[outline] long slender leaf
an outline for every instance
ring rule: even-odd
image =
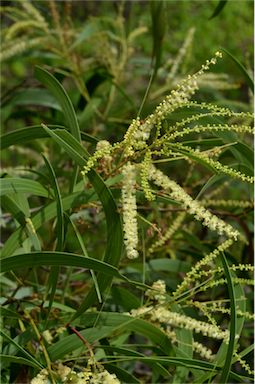
[[[141,382],[137,379],[126,370],[123,369],[113,364],[107,364],[107,363],[103,365],[107,371],[111,373],[115,373],[116,375],[121,381],[123,383],[135,384],[135,383],[139,384]]]
[[[64,224],[63,207],[62,200],[59,187],[55,173],[53,168],[49,160],[44,156],[43,157],[49,174],[49,178],[55,195],[57,215],[56,234],[57,242],[56,247],[56,251],[62,251],[64,243]],[[56,267],[52,267],[48,279],[47,287],[46,292],[50,292],[49,301],[47,321],[51,309],[55,294],[56,290],[60,267],[58,266]]]
[[[5,209],[7,212],[11,213],[13,218],[17,220],[21,226],[25,226],[26,222],[26,216],[25,214],[20,207],[11,197],[5,195],[1,197],[1,204]]]
[[[34,105],[52,108],[57,110],[61,110],[61,109],[60,105],[56,102],[55,98],[46,90],[41,88],[28,88],[26,89],[16,93],[14,97],[9,101],[10,105],[16,106],[17,105]]]
[[[133,318],[127,315],[123,315],[119,313],[88,313],[84,314],[78,319],[74,320],[74,325],[84,326],[84,323],[89,328],[80,332],[85,339],[90,343],[100,338],[98,332],[101,329],[105,328],[108,336],[117,332],[126,331],[135,332],[148,338],[155,343],[167,354],[168,354],[171,349],[171,344],[164,332],[150,323],[140,319]],[[61,358],[67,353],[73,351],[81,346],[81,342],[78,338],[71,335],[51,346],[48,350],[53,360]]]
[[[43,84],[47,87],[54,96],[60,105],[65,118],[65,121],[73,136],[79,141],[81,140],[80,130],[74,108],[68,95],[61,84],[59,82],[53,75],[41,67],[37,66],[35,69],[35,77]]]
[[[115,201],[114,200],[112,194],[100,176],[92,169],[87,175],[95,190],[103,206],[106,217],[107,231],[107,244],[103,260],[112,265],[118,265],[122,251],[122,230],[120,218]],[[73,159],[75,161],[81,166],[86,165],[87,152],[74,137],[71,136],[69,132],[58,130],[53,132],[53,131],[48,130],[46,126],[44,127],[58,144],[62,146]],[[96,297],[96,291],[94,287],[89,293],[73,317],[73,319],[78,316],[83,312],[93,303],[95,303]],[[98,274],[97,279],[99,283],[99,287],[101,294],[111,283],[111,278],[99,275]]]
[[[33,252],[25,254],[14,255],[1,260],[0,271],[5,272],[22,268],[31,267],[37,267],[42,265],[61,266],[73,266],[90,269],[101,272],[108,275],[117,277],[127,281],[129,281],[126,277],[119,273],[116,267],[106,263],[106,262],[76,254],[61,252],[48,252]]]
[[[176,329],[176,335],[178,344],[176,348],[176,357],[181,357],[188,358],[192,359],[193,355],[193,350],[192,346],[193,336],[192,331],[188,329]],[[189,369],[181,366],[176,368],[176,372],[173,379],[173,384],[181,384],[187,381],[187,377],[189,373]],[[181,313],[183,313],[183,312],[180,307],[176,304],[175,303],[172,307],[173,311]]]
[[[27,358],[30,363],[29,365],[31,365],[41,369],[43,368],[43,366],[21,346],[17,343],[2,330],[0,330],[0,332],[1,336],[2,336],[17,348],[23,355],[27,357]]]
[[[214,18],[220,14],[220,11],[221,13],[223,9],[226,5],[228,1],[229,0],[219,0],[219,1],[213,13],[210,17],[209,20],[213,19]]]
[[[61,84],[54,76],[47,71],[40,67],[36,67],[35,71],[35,75],[37,79],[43,83],[50,91],[55,97],[62,109],[67,126],[70,130],[71,134],[76,138],[78,142],[81,142],[81,137],[80,130],[76,114],[70,98]],[[79,167],[76,165],[73,171],[72,176],[70,182],[70,186],[69,191],[72,192],[76,183]]]
[[[102,345],[103,349],[112,353],[116,352],[116,353],[120,355],[133,356],[138,356],[145,357],[144,354],[143,354],[132,349],[125,348],[112,346],[113,345]],[[169,377],[169,371],[161,365],[158,363],[151,363],[153,364],[148,363],[148,365],[152,367],[152,369],[158,370],[157,371],[157,372],[165,377]],[[145,345],[139,345],[140,348],[145,347]],[[153,348],[153,346],[152,346],[148,348]]]
[[[246,310],[246,301],[244,297],[244,293],[243,289],[241,285],[236,283],[234,286],[235,297],[236,303],[238,303],[239,310],[243,312],[247,311]],[[224,366],[226,360],[226,356],[228,349],[228,345],[224,342],[223,341],[217,353],[215,360],[215,364],[219,365],[220,366]],[[211,374],[205,374],[201,373],[196,376],[196,380],[194,380],[194,384],[204,383],[205,382],[211,378],[212,378]],[[238,316],[236,320],[236,334],[240,335],[241,334],[244,322],[244,317],[240,316]],[[235,377],[232,371],[230,374],[231,377]],[[233,271],[232,273],[233,277],[236,277]],[[233,364],[235,361],[235,359],[233,359]],[[216,371],[214,375],[218,374],[217,373]],[[236,342],[237,344],[237,339]]]
[[[19,192],[26,193],[49,198],[51,197],[52,191],[48,190],[42,186],[39,182],[29,179],[25,178],[9,177],[7,178],[1,178],[0,181],[0,195],[8,195]]]
[[[3,249],[1,251],[1,258],[6,257],[12,255],[15,250],[20,246],[21,246],[24,239],[23,227],[16,230],[7,240],[4,245]],[[56,205],[55,201],[44,207],[37,213],[31,218],[31,220],[36,231],[42,224],[53,218],[57,216]],[[63,210],[65,211],[80,205],[85,201],[89,201],[90,197],[95,195],[93,193],[77,192],[67,196],[67,197],[63,198],[62,202],[63,206]]]
[[[28,142],[32,141],[36,139],[45,138],[50,137],[50,136],[41,125],[36,125],[27,127],[16,130],[8,133],[1,136],[0,141],[0,149],[2,150],[14,145],[20,144],[23,145]],[[81,132],[81,140],[94,144],[98,143],[98,139],[88,134]],[[51,130],[58,129],[66,129],[66,127],[59,125],[47,125]]]
[[[158,0],[160,1],[152,1],[150,2],[151,8],[152,28],[153,46],[153,50],[152,55],[155,59],[154,70],[153,77],[155,77],[158,69],[160,65],[162,52],[162,44],[166,29],[166,11],[164,5],[164,1],[162,0]]]
[[[41,249],[40,242],[35,230],[28,224],[30,224],[29,219],[30,214],[28,209],[28,213],[26,207],[22,209],[14,200],[14,199],[5,195],[1,197],[1,204],[8,213],[9,211],[12,215],[18,222],[21,226],[21,227],[25,228],[31,241],[32,245],[33,245],[35,250],[39,250]],[[20,197],[18,193],[12,195],[16,197],[16,198]],[[26,214],[24,212],[25,210]]]
[[[88,257],[88,254],[84,243],[81,235],[78,229],[74,223],[70,218],[68,218],[72,226],[77,238],[82,251],[84,255]],[[95,287],[99,303],[102,303],[102,299],[96,276],[93,270],[90,270],[91,274]]]
[[[240,61],[233,56],[229,51],[224,48],[221,48],[232,60],[237,66],[241,72],[247,83],[252,93],[254,93],[254,82],[253,80],[246,69]]]
[[[29,360],[25,358],[9,355],[0,354],[0,359],[2,363],[13,363],[17,364],[30,366],[41,370],[41,369],[45,368],[44,367],[37,364],[36,363],[36,362]]]
[[[63,207],[61,195],[60,190],[54,170],[49,160],[43,155],[44,160],[49,173],[49,177],[51,182],[52,188],[54,192],[56,202],[57,218],[56,234],[57,240],[56,250],[61,251],[63,247],[64,239],[64,224],[63,211]]]
[[[221,260],[224,270],[227,281],[228,289],[230,300],[231,313],[230,324],[230,336],[226,355],[225,362],[220,379],[223,384],[228,382],[228,378],[231,367],[233,355],[235,344],[237,325],[236,326],[237,320],[236,301],[234,288],[232,278],[225,255],[221,253]]]

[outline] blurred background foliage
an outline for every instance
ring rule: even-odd
[[[53,101],[44,91],[39,92],[33,73],[36,64],[54,67],[59,79],[64,79],[79,117],[83,129],[92,132],[100,132],[100,136],[107,136],[123,134],[123,123],[135,114],[149,80],[152,50],[150,5],[147,1],[129,1],[121,6],[121,2],[103,1],[35,2],[40,15],[35,15],[27,6],[27,2],[2,1],[2,96],[3,104],[2,118],[8,121],[6,129],[11,129],[12,121],[11,116],[15,117],[16,128],[25,124],[18,110],[19,105],[24,104],[30,113],[26,118],[26,123],[35,123],[37,114],[32,106],[35,99],[40,95],[42,107],[52,105]],[[168,88],[164,89],[166,93],[176,80],[195,70],[220,47],[225,47],[249,69],[253,68],[253,2],[244,0],[240,1],[229,1],[218,17],[209,20],[217,4],[215,1],[167,1],[159,24],[165,24],[165,32],[161,49],[161,68],[152,88],[152,96],[160,96],[148,101],[144,115],[162,98],[161,88],[165,87],[166,77],[188,35],[192,35],[186,51]],[[225,98],[248,102],[247,87],[238,67],[226,56],[215,68],[215,73],[225,74],[238,88],[217,93],[217,89],[205,87],[204,92],[208,98],[214,99]],[[225,81],[224,75],[217,83]],[[55,115],[58,108],[55,104]],[[22,115],[26,113],[23,107]]]

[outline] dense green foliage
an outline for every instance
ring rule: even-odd
[[[252,70],[253,3],[249,1],[143,1],[139,2],[59,1],[23,1],[6,2],[1,6],[2,22],[2,123],[1,144],[2,172],[0,181],[2,238],[1,251],[1,383],[52,383],[253,383],[252,359],[253,319],[253,231]]]

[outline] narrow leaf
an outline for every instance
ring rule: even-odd
[[[1,178],[0,181],[0,195],[9,195],[13,193],[21,192],[44,197],[50,197],[51,192],[53,191],[48,190],[42,186],[39,182],[29,179],[25,178],[10,177],[6,178]]]
[[[222,370],[220,381],[222,383],[228,383],[228,379],[231,368],[233,355],[235,346],[235,342],[237,326],[236,325],[237,320],[236,301],[234,288],[231,273],[225,256],[222,252],[221,256],[221,260],[224,270],[227,282],[228,289],[230,300],[231,313],[230,324],[230,336],[224,366]]]
[[[65,121],[73,136],[79,141],[81,140],[80,131],[78,124],[77,118],[71,101],[68,95],[63,87],[59,81],[50,73],[41,67],[37,66],[35,69],[35,77],[43,84],[47,87],[54,96],[60,105],[65,118]]]
[[[31,363],[29,364],[38,368],[43,368],[43,366],[21,346],[17,343],[2,330],[0,330],[0,334],[10,343],[14,345],[23,355],[27,357],[29,362]]]
[[[225,52],[232,60],[237,66],[243,75],[252,93],[254,93],[254,82],[247,70],[241,62],[237,59],[227,50],[223,48],[220,49]]]
[[[228,0],[219,0],[219,1],[213,13],[210,17],[209,20],[213,19],[214,18],[220,14],[220,13],[226,5]]]
[[[41,125],[34,125],[34,126],[22,128],[5,134],[1,136],[0,141],[0,149],[2,150],[10,146],[19,144],[23,145],[28,142],[38,139],[50,137],[50,136]],[[99,140],[90,135],[83,132],[81,132],[81,140],[91,143],[95,145]],[[51,130],[58,129],[62,129],[63,131],[66,127],[58,125],[47,125]]]
[[[49,178],[54,192],[56,203],[57,216],[56,231],[56,236],[57,240],[56,249],[58,251],[62,251],[64,243],[64,227],[63,206],[60,191],[56,176],[53,168],[49,160],[43,155],[44,161],[49,174]],[[46,323],[47,324],[48,317],[51,309],[55,294],[56,290],[59,273],[59,266],[55,267],[52,267],[50,273],[48,280],[46,292],[50,292],[49,301],[48,312],[47,316]]]
[[[44,367],[33,361],[20,357],[9,355],[0,354],[0,359],[2,363],[13,363],[17,364],[30,366],[42,370]]]

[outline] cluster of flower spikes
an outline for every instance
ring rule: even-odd
[[[83,175],[86,175],[99,159],[105,156],[109,156],[111,152],[117,149],[122,149],[124,155],[128,158],[132,156],[136,150],[140,150],[147,147],[147,140],[149,139],[152,128],[155,126],[159,136],[162,122],[170,113],[181,107],[188,106],[190,97],[193,95],[198,88],[197,83],[197,79],[212,65],[216,64],[218,58],[222,57],[222,52],[216,52],[214,57],[210,60],[207,60],[206,63],[196,74],[190,75],[179,84],[177,86],[175,90],[172,90],[170,94],[158,105],[153,113],[147,117],[145,121],[143,121],[138,117],[133,120],[124,136],[124,140],[120,143],[115,143],[113,146],[97,149],[93,155],[89,159],[82,172]]]
[[[189,316],[167,309],[166,287],[164,281],[161,280],[154,282],[151,288],[145,292],[145,296],[149,299],[149,303],[139,308],[131,310],[130,314],[135,317],[140,316],[144,317],[148,320],[160,327],[162,331],[166,333],[173,343],[178,343],[178,338],[173,328],[179,328],[191,330],[196,333],[200,333],[204,336],[224,341],[228,344],[229,336],[229,331],[220,329],[217,325],[209,324],[206,322],[200,321]],[[212,361],[214,357],[211,350],[207,348],[200,343],[192,340],[192,348],[204,358]]]
[[[54,373],[61,379],[61,383],[66,383],[66,384],[70,383],[75,384],[97,384],[101,383],[108,384],[121,384],[115,374],[111,374],[106,370],[104,368],[101,364],[97,363],[96,369],[92,369],[92,364],[89,360],[86,368],[79,372],[77,372],[69,367],[60,363],[58,365]],[[49,384],[49,372],[45,369],[43,369],[31,380],[31,384]]]
[[[197,73],[190,75],[179,84],[177,86],[175,90],[172,90],[170,94],[158,105],[153,113],[147,117],[143,123],[139,118],[133,120],[124,137],[123,145],[127,156],[133,155],[134,151],[147,147],[146,141],[149,139],[151,131],[154,126],[156,127],[159,134],[162,122],[170,113],[171,113],[177,109],[186,106],[189,102],[190,97],[193,95],[198,88],[197,80],[205,71],[209,69],[212,64],[216,64],[217,58],[222,57],[222,52],[216,52],[215,55],[211,60],[207,60],[206,63]]]
[[[234,116],[243,118],[247,115],[243,113],[235,113],[226,108],[219,107],[212,104],[190,102],[189,99],[197,88],[197,78],[202,75],[204,71],[208,70],[210,65],[216,63],[216,58],[222,56],[220,52],[216,52],[215,57],[207,61],[200,71],[184,80],[174,91],[162,101],[151,115],[143,122],[138,118],[133,120],[121,143],[117,143],[112,146],[108,143],[103,145],[98,145],[96,152],[89,159],[82,172],[84,176],[95,164],[102,157],[108,158],[115,149],[122,149],[125,157],[131,160],[136,150],[146,150],[136,152],[141,153],[145,152],[143,161],[139,164],[131,166],[140,171],[141,181],[141,185],[147,199],[152,200],[156,197],[151,189],[149,183],[150,178],[156,184],[166,190],[172,197],[183,205],[188,213],[192,214],[206,226],[220,234],[236,239],[241,237],[238,231],[231,227],[209,211],[200,203],[192,199],[179,185],[162,174],[152,166],[152,156],[155,152],[151,151],[146,142],[149,138],[152,127],[155,126],[160,132],[160,126],[167,115],[176,109],[184,106],[189,107],[192,105],[199,108],[209,110],[208,115],[214,114],[221,116]],[[166,149],[168,144],[167,138],[171,140],[178,136],[189,132],[190,128],[185,128],[186,123],[193,122],[208,114],[204,113],[202,114],[196,114],[176,124],[177,130],[171,134],[171,129],[164,135],[154,141],[155,145],[163,148],[158,152],[163,155],[168,150],[174,156],[183,155],[183,151],[189,152],[192,156],[202,160],[210,166],[233,177],[243,180],[252,182],[253,178],[244,175],[237,171],[227,167],[212,159],[205,153],[197,151],[177,143],[173,143],[171,148]],[[134,183],[129,192],[130,185],[129,180],[126,176],[127,169],[124,165],[123,170],[124,177],[123,181],[122,196],[124,223],[125,242],[128,258],[134,258],[138,256],[137,247],[138,244],[135,193]],[[233,124],[230,126],[222,124],[223,125],[201,126],[196,126],[195,131],[202,132],[207,130],[228,130],[232,128],[238,132],[251,132],[251,128],[245,125],[239,126]],[[184,126],[184,131],[177,131]],[[167,233],[163,241],[169,237]],[[170,237],[172,232],[169,228]]]

